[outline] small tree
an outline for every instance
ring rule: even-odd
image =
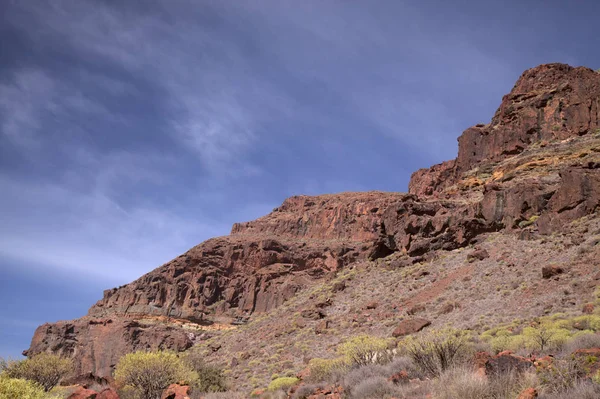
[[[43,352],[25,360],[8,362],[3,365],[4,369],[4,375],[11,378],[29,380],[38,384],[47,392],[57,385],[63,377],[70,373],[73,369],[73,364],[71,359],[64,358],[54,354]]]
[[[444,371],[458,364],[465,358],[468,351],[468,334],[464,331],[452,329],[446,329],[442,330],[429,332],[416,337],[408,337],[403,344],[405,350],[419,368],[425,373],[434,376],[438,376]]]
[[[545,348],[546,350],[554,340],[554,335],[555,335],[553,331],[543,326],[538,326],[533,328],[529,328],[524,331],[524,334],[528,335],[539,350],[543,352]]]
[[[197,375],[175,353],[166,351],[148,352],[142,351],[128,354],[120,359],[115,369],[114,376],[117,383],[126,386],[131,386],[141,393],[143,398],[148,399],[160,398],[163,391],[171,384],[183,382],[189,383],[197,380]]]

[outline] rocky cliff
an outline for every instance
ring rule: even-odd
[[[500,231],[523,234],[549,234],[566,223],[596,212],[600,205],[600,74],[586,68],[575,68],[561,64],[548,64],[526,71],[503,101],[490,123],[469,128],[458,138],[459,148],[457,159],[415,172],[410,181],[408,194],[375,192],[291,197],[268,215],[251,222],[234,224],[230,236],[210,239],[128,285],[105,291],[103,298],[91,308],[87,316],[77,320],[43,325],[37,329],[27,356],[47,350],[75,357],[78,372],[107,377],[120,356],[130,351],[151,348],[166,348],[182,351],[202,340],[203,327],[226,325],[237,318],[271,311],[312,285],[353,264],[401,254],[402,263],[412,264],[437,253],[463,247],[476,242],[481,234]]]

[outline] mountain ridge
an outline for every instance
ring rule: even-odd
[[[253,221],[233,224],[230,236],[211,238],[127,285],[107,291],[82,319],[46,324],[36,329],[30,348],[23,353],[30,356],[45,350],[75,358],[77,373],[109,378],[118,358],[127,352],[143,349],[170,349],[182,351],[202,343],[207,330],[258,314],[269,314],[311,287],[335,277],[337,273],[355,265],[383,261],[398,269],[433,261],[447,253],[479,243],[486,234],[504,232],[528,239],[557,232],[571,222],[596,213],[600,206],[600,74],[583,67],[574,68],[564,64],[545,64],[524,72],[502,102],[490,123],[468,128],[459,138],[458,158],[412,173],[408,193],[362,192],[290,197],[271,213]],[[161,318],[177,322],[164,324],[147,322]]]

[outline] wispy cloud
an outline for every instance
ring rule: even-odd
[[[111,165],[104,160],[103,171],[95,174],[99,184],[90,190],[77,190],[73,184],[34,182],[20,182],[5,176],[0,176],[0,183],[5,193],[0,200],[0,214],[3,222],[0,228],[0,253],[7,258],[20,261],[26,267],[50,267],[59,270],[75,272],[109,281],[122,283],[131,280],[157,266],[189,248],[190,244],[227,231],[228,226],[203,224],[196,219],[186,219],[175,213],[150,206],[138,205],[127,210],[111,197],[111,183],[125,183],[116,181],[119,176],[111,175],[111,171],[118,170],[132,160],[120,161]]]
[[[33,69],[26,69],[18,72],[11,81],[4,83],[0,85],[0,111],[2,115],[1,124],[1,132],[4,138],[16,145],[27,149],[31,149],[37,146],[38,131],[41,124],[40,113],[53,110],[54,83],[43,72]]]
[[[246,61],[242,53],[246,50],[233,40],[214,34],[209,24],[199,24],[195,17],[201,12],[212,13],[216,12],[209,3],[201,5],[189,16],[185,14],[191,5],[175,1],[169,11],[179,12],[175,21],[167,16],[133,13],[126,7],[112,7],[100,2],[84,1],[77,2],[57,1],[44,6],[24,4],[22,11],[36,19],[38,25],[28,33],[36,39],[46,36],[68,44],[80,54],[145,79],[166,94],[164,119],[170,122],[172,139],[180,143],[182,150],[194,151],[208,170],[214,173],[223,173],[230,168],[232,173],[258,172],[260,168],[249,166],[250,160],[238,161],[257,140],[257,131],[270,112],[284,113],[288,107],[286,96],[256,74],[249,74],[244,65]]]

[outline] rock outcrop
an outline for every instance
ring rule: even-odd
[[[403,252],[414,259],[432,252],[460,248],[477,241],[482,234],[502,230],[526,230],[532,234],[551,233],[568,222],[597,211],[600,205],[600,74],[586,68],[575,68],[561,64],[548,64],[526,71],[503,101],[490,123],[469,128],[460,136],[457,159],[415,172],[411,178],[408,194],[375,192],[291,197],[269,214],[254,221],[235,224],[229,236],[208,240],[130,284],[105,291],[103,298],[91,308],[87,316],[79,320],[43,325],[37,329],[27,355],[50,351],[74,357],[78,373],[108,377],[120,356],[133,350],[151,348],[186,350],[199,339],[192,330],[180,327],[185,323],[203,326],[274,309],[308,286],[356,262],[385,257],[395,252]]]

